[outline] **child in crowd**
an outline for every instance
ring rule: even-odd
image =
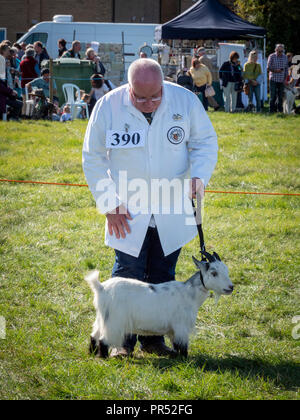
[[[104,82],[104,77],[100,74],[93,74],[90,79],[92,88],[90,92],[89,109],[89,111],[90,115],[93,109],[93,108],[98,100],[104,96],[105,94],[109,92],[109,88],[107,86]]]
[[[60,121],[63,122],[71,121],[72,119],[70,108],[67,104],[66,106],[64,106]]]

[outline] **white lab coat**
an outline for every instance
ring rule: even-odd
[[[162,101],[155,113],[150,126],[142,113],[134,107],[130,99],[128,85],[121,86],[107,94],[96,103],[87,127],[83,148],[83,167],[89,187],[96,201],[98,209],[103,214],[124,203],[133,218],[129,223],[131,231],[123,240],[109,235],[106,221],[105,242],[108,246],[133,256],[138,257],[153,213],[164,254],[168,255],[193,239],[198,234],[193,216],[191,202],[186,191],[182,194],[174,193],[170,205],[163,202],[158,204],[158,198],[152,196],[150,186],[154,179],[179,180],[182,186],[189,178],[198,177],[207,185],[217,161],[217,136],[201,103],[195,94],[175,84],[164,82]],[[107,147],[106,139],[111,130],[131,133],[137,130],[144,133],[144,147],[120,148]],[[141,182],[149,189],[143,201],[133,204]],[[130,191],[121,189],[119,182],[120,171],[122,183],[127,177]],[[103,200],[103,181],[105,181],[106,202]],[[173,214],[179,211],[181,205],[182,210],[179,214]],[[170,209],[172,214],[164,214]],[[98,191],[101,184],[102,191]]]

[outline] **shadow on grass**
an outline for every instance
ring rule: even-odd
[[[217,358],[203,354],[196,356],[188,357],[188,359],[179,358],[177,359],[157,358],[150,360],[153,367],[160,370],[167,370],[187,363],[192,368],[199,369],[203,372],[212,372],[222,374],[229,372],[238,373],[239,376],[246,379],[257,378],[258,377],[275,382],[274,384],[286,390],[295,391],[300,387],[300,365],[290,361],[284,361],[273,364],[258,358],[256,359],[252,359],[236,356],[229,356],[221,358]]]

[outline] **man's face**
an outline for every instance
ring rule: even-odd
[[[43,79],[48,83],[49,83],[49,73],[47,73],[43,75]]]
[[[283,46],[277,46],[275,50],[278,55],[282,55],[284,51],[284,50]]]
[[[132,86],[130,86],[130,97],[133,104],[140,112],[146,113],[150,113],[154,112],[158,108],[161,103],[162,99],[162,86],[160,78],[157,78],[157,80],[147,81],[137,81],[133,82]]]
[[[42,48],[40,46],[36,45],[35,44],[34,49],[37,54],[40,54],[42,52]]]

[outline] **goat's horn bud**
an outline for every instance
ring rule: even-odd
[[[221,259],[219,255],[215,252],[213,252],[213,256],[218,260],[221,261]]]
[[[209,262],[214,262],[216,260],[214,256],[205,251],[201,251],[202,254],[206,257]]]

